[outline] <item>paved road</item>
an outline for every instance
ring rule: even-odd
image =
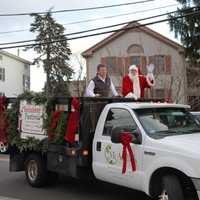
[[[60,200],[95,200],[122,200],[126,199],[137,200],[150,200],[143,193],[137,192],[132,190],[111,185],[112,184],[98,183],[93,184],[85,183],[80,183],[79,181],[72,179],[65,179],[67,178],[61,180],[54,186],[42,188],[33,188],[26,183],[25,177],[23,172],[12,172],[12,173],[8,171],[8,157],[4,155],[0,155],[0,200]]]

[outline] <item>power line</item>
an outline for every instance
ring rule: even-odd
[[[142,21],[146,20],[160,17],[171,14],[177,13],[179,11],[174,11],[170,12],[162,14],[157,15],[144,18],[139,19],[137,20],[125,22],[112,25],[106,26],[101,27],[87,30],[77,32],[66,34],[64,34],[64,36],[68,36],[80,34],[89,32],[94,31],[100,30],[102,29],[111,28],[113,27],[125,25],[130,23]],[[26,40],[14,42],[2,43],[0,43],[0,45],[8,45],[24,43],[32,42],[36,41],[34,42],[39,42],[39,40],[31,39],[33,40]],[[189,10],[193,8],[199,8],[197,7],[191,7],[189,8],[183,9],[182,12],[187,11],[185,10]]]
[[[126,16],[128,15],[141,13],[151,11],[160,9],[165,8],[174,7],[172,6],[177,6],[180,4],[171,4],[171,5],[159,7],[154,8],[150,9],[143,10],[134,12],[132,12],[121,14],[109,16],[97,18],[86,20],[79,21],[67,23],[68,24],[62,24],[65,25],[71,25],[76,24],[89,22],[96,21],[104,19],[108,19],[122,16]]]
[[[76,21],[63,24],[63,26],[67,25],[71,25],[90,22],[97,21],[105,19],[109,19],[117,17],[130,15],[135,14],[146,12],[147,12],[160,9],[165,8],[173,7],[176,6],[180,5],[178,4],[171,4],[171,5],[159,7],[154,8],[150,9],[142,10],[134,12],[125,13],[121,14],[108,16],[96,18],[85,20]],[[20,32],[29,31],[29,29],[17,29],[19,30],[6,31],[0,32],[0,35],[4,34],[15,33]]]
[[[129,3],[116,4],[103,6],[91,7],[81,8],[67,9],[54,11],[44,12],[31,12],[27,13],[29,12],[23,13],[16,13],[10,14],[12,13],[6,14],[0,14],[0,17],[6,17],[17,16],[21,16],[35,14],[46,14],[50,12],[50,13],[54,13],[71,12],[84,11],[93,10],[109,8],[131,5],[137,4],[148,3],[146,2],[156,1],[154,0],[142,0],[144,1],[128,2]]]
[[[26,47],[35,46],[39,45],[48,44],[56,42],[60,42],[68,40],[70,41],[71,40],[79,39],[89,37],[100,35],[116,32],[122,31],[124,30],[128,30],[141,27],[155,24],[160,23],[161,23],[175,19],[178,19],[191,16],[198,14],[200,14],[200,11],[196,11],[194,12],[188,13],[184,15],[175,17],[173,17],[170,19],[165,19],[152,22],[151,22],[144,24],[135,25],[134,27],[126,27],[119,29],[108,31],[100,32],[98,33],[75,37],[66,39],[58,40],[47,42],[36,43],[24,45],[9,46],[0,48],[0,50],[7,49],[17,48]]]

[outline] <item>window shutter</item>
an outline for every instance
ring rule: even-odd
[[[165,56],[165,70],[166,74],[171,74],[171,56],[169,55],[167,56]]]
[[[142,74],[146,74],[147,72],[147,67],[146,69],[147,63],[147,61],[145,56],[141,56],[141,70]]]
[[[149,56],[148,59],[148,64],[154,64],[155,63],[154,60],[154,56]]]
[[[116,67],[116,74],[120,76],[123,76],[124,74],[124,68],[123,57],[115,57],[117,58],[117,61],[116,64],[117,62]]]
[[[113,57],[114,61],[114,66],[112,68],[112,75],[114,75],[114,76],[118,74],[118,69],[117,71],[118,65],[117,61],[118,63],[118,58],[117,57]]]
[[[30,91],[30,76],[27,77],[28,84],[28,88]]]
[[[5,81],[5,68],[3,68],[2,72],[3,70],[3,81]]]
[[[125,57],[125,74],[128,74],[128,69],[130,65],[130,57]]]
[[[148,59],[148,66],[150,64],[154,64],[155,65],[154,74],[158,74],[158,69],[155,64],[155,56],[149,56]]]

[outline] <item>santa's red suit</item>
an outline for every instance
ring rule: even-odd
[[[122,93],[124,97],[128,97],[137,99],[144,98],[144,92],[145,88],[149,88],[153,86],[154,86],[155,82],[153,77],[152,75],[150,76],[146,75],[148,76],[141,75],[139,68],[134,65],[133,65],[129,67],[129,74],[123,77],[122,88]],[[134,71],[135,69],[135,73],[134,75],[131,73],[133,69]]]

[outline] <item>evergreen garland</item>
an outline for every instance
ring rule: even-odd
[[[64,138],[66,131],[67,126],[68,114],[67,112],[62,112],[60,117],[57,123],[57,125],[55,129],[53,129],[50,127],[52,120],[53,114],[51,114],[51,116],[47,119],[48,123],[47,132],[49,132],[53,133],[53,136],[51,140],[50,141],[51,143],[56,144],[63,144],[64,142]]]

